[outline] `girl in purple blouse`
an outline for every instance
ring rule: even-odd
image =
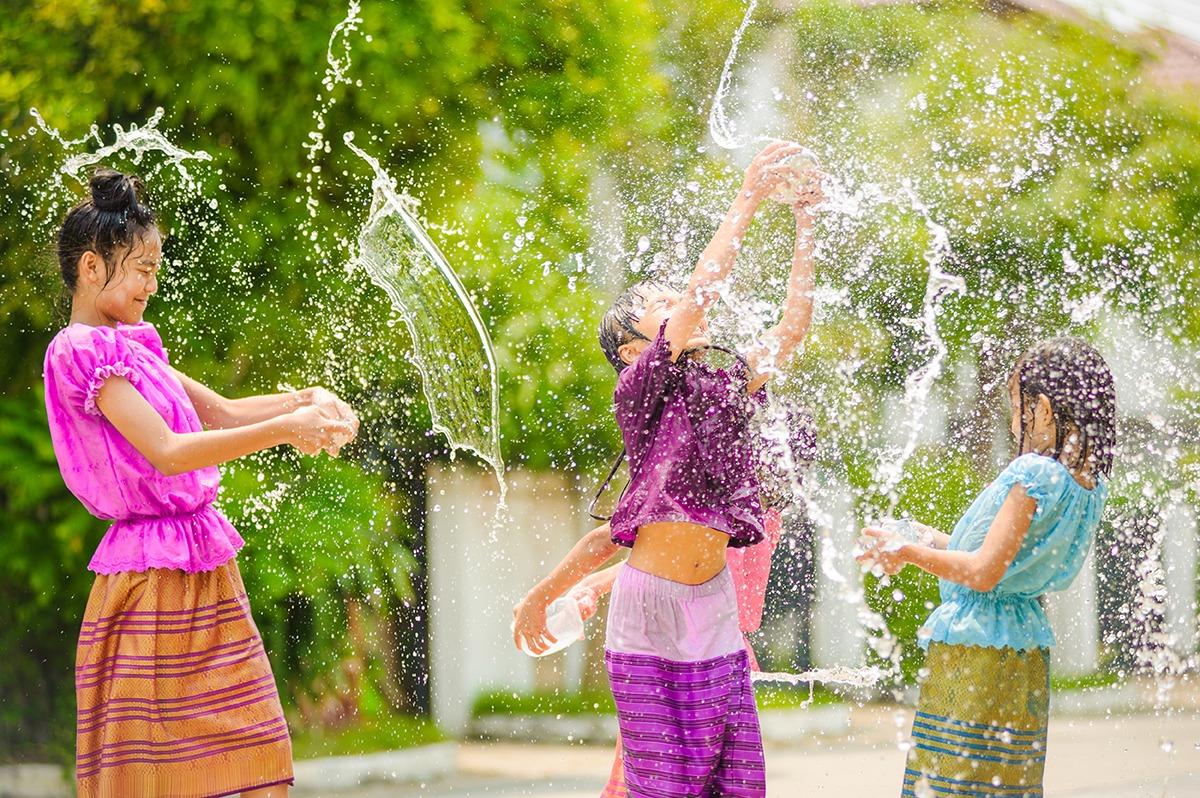
[[[141,180],[101,168],[90,181],[90,196],[68,213],[58,237],[58,260],[71,304],[70,324],[52,339],[43,364],[51,438],[66,485],[93,515],[113,521],[88,567],[97,574],[86,609],[77,651],[77,779],[79,796],[169,796],[192,798],[240,794],[257,798],[286,795],[292,776],[290,741],[271,670],[249,607],[235,557],[244,540],[213,505],[219,486],[218,464],[276,445],[289,444],[307,454],[332,453],[354,437],[358,423],[350,407],[323,388],[228,400],[173,368],[156,329],[141,318],[157,287],[163,247],[153,211],[140,199]]]
[[[654,282],[635,285],[620,297],[601,322],[600,344],[619,375],[614,400],[632,477],[608,525],[589,533],[515,609],[514,639],[536,653],[547,648],[546,606],[624,546],[632,550],[612,589],[605,658],[618,712],[628,793],[634,796],[764,796],[764,760],[747,654],[739,628],[734,586],[726,566],[726,548],[752,545],[763,538],[763,513],[748,422],[760,400],[758,389],[806,336],[812,314],[814,208],[821,198],[818,172],[795,200],[796,234],[794,256],[779,324],[767,331],[746,356],[746,368],[728,372],[707,365],[699,355],[709,346],[706,313],[726,286],[734,260],[757,208],[783,178],[783,159],[803,149],[792,143],[774,142],[755,157],[724,220],[703,253],[683,294]]]

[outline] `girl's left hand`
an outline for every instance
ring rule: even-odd
[[[810,169],[803,172],[810,180],[798,191],[795,199],[791,204],[792,209],[798,221],[809,222],[815,217],[820,203],[824,201],[825,197],[822,185],[824,173],[818,169]]]
[[[908,563],[905,556],[906,550],[910,543],[902,537],[890,531],[875,527],[867,527],[862,530],[863,537],[874,539],[873,544],[867,549],[856,555],[855,559],[862,564],[872,566],[877,565],[882,569],[884,574],[895,575]]]
[[[327,389],[318,386],[310,389],[310,398],[311,404],[317,407],[326,417],[347,422],[350,429],[350,437],[338,436],[334,446],[327,447],[326,452],[332,456],[337,456],[341,447],[347,444],[356,437],[359,426],[359,421],[351,406],[342,400],[335,394]]]
[[[582,620],[586,621],[596,613],[598,606],[599,594],[597,590],[593,587],[585,585],[579,585],[570,592],[571,597],[575,599],[579,607],[580,613]]]

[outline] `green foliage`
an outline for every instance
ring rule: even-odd
[[[397,714],[387,714],[380,716],[366,715],[356,724],[342,728],[326,729],[319,726],[306,726],[294,732],[292,736],[293,755],[296,760],[334,756],[357,755],[385,751],[392,751],[440,742],[447,739],[428,718]]]
[[[610,691],[587,693],[560,690],[547,690],[527,692],[497,691],[480,695],[473,701],[471,712],[472,717],[496,714],[507,715],[548,715],[616,714],[616,708]]]
[[[345,664],[365,660],[368,678],[384,695],[394,695],[401,689],[388,653],[389,627],[397,613],[415,599],[409,578],[415,563],[405,544],[412,535],[400,525],[399,499],[385,490],[380,479],[347,462],[264,453],[237,463],[225,473],[223,509],[248,542],[239,558],[248,594],[253,598],[256,622],[276,668],[276,676],[294,706],[320,697],[320,692],[342,686],[348,677]]]
[[[19,753],[65,760],[74,749],[74,651],[81,617],[92,582],[86,566],[105,526],[90,516],[68,491],[62,481],[46,429],[45,411],[40,390],[30,390],[15,396],[0,396],[0,515],[5,521],[5,532],[0,537],[0,646],[9,656],[0,678],[0,763]]]
[[[803,122],[830,163],[847,164],[854,176],[894,185],[906,179],[949,233],[955,257],[951,269],[967,280],[968,292],[950,303],[940,325],[956,357],[1006,362],[1035,338],[1082,328],[1092,318],[1071,316],[1071,305],[1100,291],[1110,305],[1142,315],[1163,315],[1167,327],[1194,329],[1194,311],[1181,298],[1193,279],[1200,243],[1194,225],[1200,158],[1180,148],[1200,123],[1200,110],[1194,102],[1138,82],[1143,53],[1105,29],[1029,14],[994,16],[972,3],[900,4],[866,10],[837,0],[819,0],[799,8],[791,23],[798,47],[809,55],[793,64],[794,78],[814,96]],[[889,320],[919,302],[922,230],[916,229],[908,252],[899,235],[872,264],[901,289],[851,286],[855,304],[876,318]]]

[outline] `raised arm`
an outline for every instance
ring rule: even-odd
[[[778,141],[770,144],[757,154],[745,172],[743,183],[720,226],[702,253],[681,299],[672,310],[666,327],[665,336],[671,347],[672,360],[679,356],[709,308],[716,302],[725,284],[749,226],[760,204],[780,180],[779,163],[785,157],[804,149],[796,143]]]
[[[814,284],[813,235],[817,205],[823,198],[820,183],[821,173],[814,171],[809,174],[814,180],[802,190],[793,207],[796,223],[793,257],[779,323],[765,331],[756,345],[746,356],[755,375],[747,387],[750,392],[757,391],[787,359],[807,335],[812,321]]]
[[[227,462],[255,452],[282,444],[290,444],[306,454],[316,454],[323,450],[334,450],[354,436],[349,421],[328,418],[315,406],[310,405],[261,421],[229,429],[217,429],[192,433],[175,433],[162,417],[127,379],[115,376],[107,379],[97,395],[96,405],[117,430],[163,475],[175,475]]]
[[[895,572],[906,563],[911,563],[934,575],[982,592],[990,591],[999,583],[1022,545],[1037,508],[1037,501],[1029,497],[1022,485],[1016,484],[1011,489],[990,527],[980,548],[974,551],[951,551],[936,546],[945,544],[945,535],[935,537],[935,546],[925,546],[908,542],[883,529],[865,528],[863,533],[880,541],[875,547],[859,556],[860,560],[874,560],[890,572]]]
[[[611,542],[610,524],[606,523],[590,531],[581,538],[559,564],[526,595],[514,608],[514,642],[520,648],[521,638],[525,639],[528,648],[535,653],[540,653],[549,647],[547,640],[554,641],[546,626],[546,608],[550,603],[564,594],[585,576],[589,574],[616,554],[620,547]]]

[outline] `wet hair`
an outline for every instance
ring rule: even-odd
[[[139,177],[100,167],[94,172],[89,184],[89,196],[68,212],[59,231],[57,243],[57,256],[66,292],[73,293],[77,287],[79,259],[89,250],[102,257],[107,267],[105,286],[113,279],[118,261],[117,254],[132,248],[138,239],[158,228],[155,213],[141,198],[146,188]]]
[[[636,330],[635,325],[645,307],[648,294],[655,290],[671,290],[666,284],[655,280],[647,280],[633,285],[625,290],[605,313],[599,326],[599,343],[608,360],[619,373],[628,365],[621,358],[619,352],[620,347],[636,339],[647,339],[644,335]]]
[[[1075,463],[1066,463],[1073,471],[1091,458],[1097,473],[1111,476],[1115,443],[1116,408],[1115,389],[1111,373],[1101,354],[1085,340],[1072,337],[1057,337],[1034,344],[1016,362],[1008,383],[1018,391],[1021,432],[1017,451],[1024,451],[1027,424],[1025,418],[1026,403],[1035,404],[1042,394],[1049,400],[1055,427],[1054,450],[1048,455],[1059,460],[1067,436],[1075,431],[1079,437],[1079,449]]]

